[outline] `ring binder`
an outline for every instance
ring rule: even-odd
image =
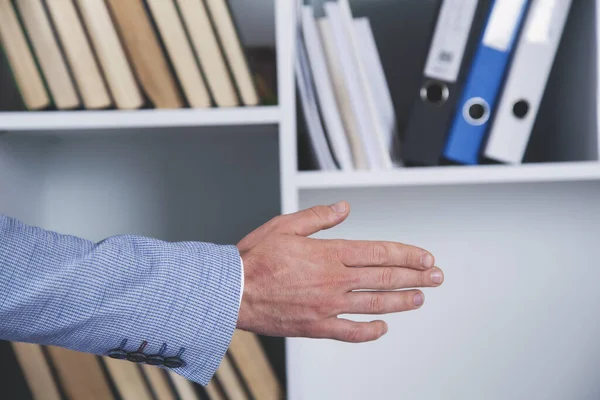
[[[474,0],[444,0],[441,5],[428,54],[423,70],[423,77],[418,96],[414,101],[400,147],[401,158],[405,165],[438,165],[443,151],[448,130],[452,118],[467,74],[467,67],[477,45],[478,35],[485,21],[489,2]]]
[[[522,22],[527,11],[530,0],[495,0],[488,18],[485,30],[473,61],[463,95],[460,101],[461,106],[457,111],[449,133],[443,155],[448,161],[463,164],[478,164],[482,145],[489,126],[493,111],[504,80],[516,39],[519,33]]]
[[[497,113],[485,149],[484,155],[494,161],[513,164],[518,164],[522,162],[549,77],[573,0],[533,0],[530,12],[526,20],[522,37],[517,46],[510,71],[507,78],[504,91],[500,100]]]

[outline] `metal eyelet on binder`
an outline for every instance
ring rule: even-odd
[[[447,100],[449,96],[449,90],[446,84],[442,82],[436,81],[428,81],[421,87],[420,94],[421,98],[424,102],[429,103],[440,106],[444,104]]]
[[[489,105],[483,98],[479,97],[475,97],[468,100],[465,104],[463,108],[463,117],[465,118],[466,122],[474,126],[484,125],[488,120],[490,116],[490,109]]]

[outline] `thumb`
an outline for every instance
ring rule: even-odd
[[[296,235],[303,236],[309,236],[322,230],[329,229],[341,223],[348,217],[350,208],[348,202],[341,201],[329,206],[315,206],[286,216],[285,226],[287,230]]]

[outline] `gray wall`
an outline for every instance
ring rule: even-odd
[[[125,233],[147,235],[168,240],[197,240],[233,243],[245,234],[279,212],[279,177],[277,132],[274,126],[240,128],[195,128],[75,132],[13,133],[0,136],[0,194],[0,211],[46,228],[98,240],[110,235]]]
[[[245,44],[252,46],[275,46],[275,9],[274,0],[230,0],[229,3],[232,10]]]
[[[487,400],[564,399],[595,400],[600,398],[600,385],[596,375],[600,365],[600,347],[597,343],[600,336],[600,292],[596,287],[600,277],[597,258],[600,220],[600,182],[573,182],[556,184],[517,184],[387,188],[383,189],[304,191],[301,196],[301,207],[347,199],[353,208],[349,219],[339,227],[322,233],[317,237],[400,241],[424,247],[433,252],[445,274],[445,284],[437,289],[425,289],[425,304],[419,311],[381,316],[345,316],[355,320],[385,319],[389,326],[388,334],[376,342],[358,345],[318,340],[299,340],[291,361],[293,399],[336,399]]]

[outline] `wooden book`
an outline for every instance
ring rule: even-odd
[[[214,380],[211,380],[204,388],[206,394],[210,400],[226,400],[226,397],[217,384]]]
[[[234,367],[227,354],[223,359],[221,364],[216,372],[216,376],[228,398],[233,399],[246,400],[248,397],[245,391],[242,383],[236,372]]]
[[[139,108],[145,103],[116,31],[105,2],[96,0],[75,0],[78,6],[106,79],[107,83],[112,94],[117,108],[122,109],[134,109]]]
[[[212,27],[209,15],[205,6],[202,0],[176,0],[181,12],[182,19],[188,32],[199,62],[206,77],[207,82],[214,99],[217,106],[222,107],[231,107],[238,106],[239,102],[233,82],[228,71],[227,65],[219,45],[215,32]]]
[[[103,357],[102,359],[115,386],[122,400],[153,400],[152,394],[144,379],[142,372],[137,364],[122,360],[118,360],[107,357]]]
[[[205,108],[211,106],[211,100],[200,70],[193,53],[182,23],[179,16],[174,0],[146,0],[170,59],[190,107],[195,108]]]
[[[107,89],[100,69],[96,61],[90,44],[87,39],[83,25],[72,0],[46,0],[47,7],[78,87],[85,107],[89,109],[100,109],[112,106],[112,100]]]
[[[174,372],[169,370],[168,374],[175,388],[180,400],[199,400],[199,397],[196,392],[193,383],[180,375]]]
[[[170,68],[148,14],[145,9],[143,0],[107,0],[123,44],[142,88],[145,93],[156,108],[167,109],[182,108],[183,102],[176,81],[171,73]]]
[[[233,20],[233,17],[225,0],[205,0],[214,21],[216,30],[223,47],[225,54],[234,77],[243,103],[248,106],[253,106],[258,105],[260,101],[248,64],[240,39]]]
[[[261,345],[257,336],[252,333],[240,330],[236,330],[234,334],[229,348],[229,352],[243,377],[253,397],[258,399],[271,400],[277,400],[282,398],[283,393],[282,389]]]
[[[112,399],[113,395],[98,358],[94,355],[75,351],[59,347],[49,346],[48,349],[52,363],[56,370],[63,388],[67,396],[71,399],[84,399],[88,400],[101,399]]]
[[[169,370],[168,374],[172,381],[180,400],[201,400],[194,386],[195,384],[178,374]],[[203,389],[209,400],[226,400],[226,399],[216,383],[211,380]]]
[[[12,345],[17,359],[22,370],[34,400],[61,400],[61,395],[55,382],[49,365],[46,359],[41,346],[27,343],[13,342]]]
[[[142,365],[142,369],[149,383],[151,389],[154,395],[156,400],[176,400],[176,397],[171,388],[169,384],[168,378],[165,371],[155,366],[145,364]]]
[[[19,89],[25,107],[31,110],[36,110],[45,108],[49,106],[51,102],[50,98],[45,88],[43,80],[18,19],[16,12],[10,0],[0,0],[0,38],[13,75]]]
[[[76,90],[75,85],[69,73],[67,65],[59,47],[58,42],[52,28],[50,20],[44,8],[42,0],[15,0],[14,2],[21,17],[24,26],[32,47],[40,66],[55,106],[59,109],[72,109],[80,107],[81,103]]]

